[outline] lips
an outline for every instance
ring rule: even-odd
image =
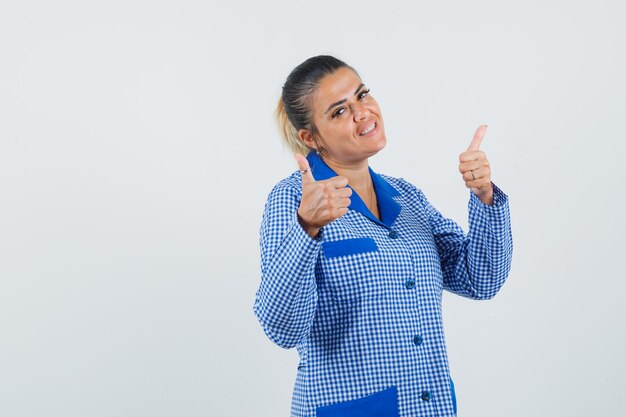
[[[372,122],[374,123],[367,124],[365,128],[358,133],[359,136],[367,136],[376,131],[377,129],[377,122]]]

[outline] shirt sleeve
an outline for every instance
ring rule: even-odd
[[[266,334],[274,343],[286,349],[294,347],[309,334],[317,306],[317,294],[314,274],[316,261],[321,249],[321,239],[323,227],[315,238],[309,236],[298,221],[297,210],[299,206],[301,192],[295,187],[279,183],[270,193],[266,202],[260,229],[261,275],[261,282],[256,294],[253,310]]]
[[[504,283],[510,271],[513,247],[508,196],[492,182],[494,192],[492,205],[485,205],[470,189],[470,197],[468,205],[468,214],[469,232],[466,236],[460,226],[450,219],[446,218],[430,204],[422,192],[418,190],[427,213],[441,262],[444,289],[467,298],[481,300],[492,299]]]

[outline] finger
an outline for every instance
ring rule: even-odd
[[[336,219],[340,218],[348,212],[348,208],[346,207],[338,207],[340,208],[336,208],[333,212],[334,216],[332,216]]]
[[[483,151],[479,150],[469,150],[462,152],[459,156],[459,162],[463,162],[476,161],[481,159],[486,160],[486,155]]]
[[[299,153],[294,153],[294,157],[298,163],[300,171],[303,171],[309,169],[309,165],[308,161],[304,156]],[[315,180],[311,171],[311,169],[304,174],[302,174],[302,182],[303,184],[316,182],[315,181]]]
[[[465,182],[470,182],[478,180],[481,178],[478,171],[470,171],[463,173],[462,177]]]
[[[475,170],[482,166],[478,161],[470,161],[468,162],[464,162],[460,164],[459,165],[459,172],[462,174],[471,170]]]
[[[342,197],[349,198],[352,194],[353,192],[351,188],[347,187],[343,187],[335,190],[334,195],[338,197]]]
[[[344,197],[336,197],[333,202],[335,207],[336,208],[349,207],[351,203],[351,202],[350,198]]]
[[[323,180],[330,184],[333,188],[342,188],[347,186],[349,181],[346,177],[340,176],[336,176],[325,180]]]
[[[479,150],[479,147],[482,141],[486,131],[488,125],[484,124],[477,129],[471,142],[468,148],[467,149],[468,151],[473,150]]]
[[[467,188],[482,189],[488,189],[491,183],[490,180],[486,180],[485,178],[481,178],[475,180],[465,181],[465,185]]]
[[[462,174],[462,178],[466,181],[473,181],[486,177],[490,175],[490,171],[487,167],[484,167],[473,170],[467,171]]]
[[[459,166],[459,171],[460,173],[464,173],[471,170],[476,170],[483,167],[489,166],[489,162],[485,159],[486,160],[473,160],[465,162],[460,163]]]

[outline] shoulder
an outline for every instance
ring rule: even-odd
[[[297,170],[290,175],[277,182],[268,193],[266,205],[270,205],[273,203],[278,203],[286,201],[300,200],[302,195],[302,180],[300,172]]]
[[[413,184],[405,179],[401,177],[396,177],[385,174],[377,174],[402,195],[421,194],[421,189],[417,187]]]
[[[275,184],[270,192],[270,194],[277,192],[286,191],[297,191],[301,194],[302,186],[302,176],[298,170],[297,170],[288,176],[282,179]]]

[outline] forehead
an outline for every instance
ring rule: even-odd
[[[327,106],[335,102],[345,98],[349,98],[354,95],[355,90],[362,82],[355,72],[346,67],[341,67],[331,74],[326,75],[320,82],[315,99],[315,108],[326,110]]]

